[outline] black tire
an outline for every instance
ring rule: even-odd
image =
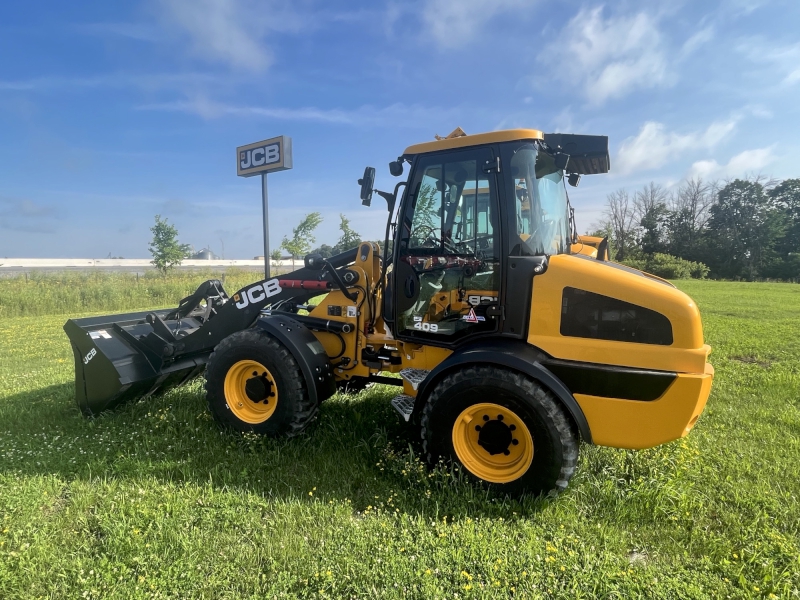
[[[459,459],[453,440],[458,417],[471,408],[488,402],[504,408],[504,413],[517,417],[527,427],[532,442],[532,457],[526,471],[511,475],[514,480],[501,482],[486,481],[497,491],[517,495],[524,493],[540,494],[553,492],[558,493],[566,488],[577,464],[579,441],[571,420],[551,392],[533,380],[515,372],[491,366],[469,366],[448,375],[438,383],[432,391],[422,412],[421,431],[424,454],[431,465],[443,459],[459,465],[474,479],[485,481]],[[502,452],[507,456],[514,447],[509,443],[504,450],[488,445],[485,440],[474,442],[480,447],[471,446],[476,456],[484,450],[490,461]],[[480,420],[471,421],[459,431],[480,430],[481,424],[488,430],[489,415],[483,415]],[[516,433],[516,427],[509,427],[508,439],[517,443],[523,429],[521,425]],[[523,461],[513,468],[525,469]],[[484,434],[475,432],[476,439]]]
[[[221,426],[241,432],[250,432],[274,437],[281,436],[292,437],[301,433],[313,420],[317,414],[318,404],[309,399],[305,382],[297,362],[285,346],[265,332],[255,329],[250,329],[230,335],[217,345],[208,362],[205,375],[208,408],[215,419]],[[255,361],[267,369],[271,377],[268,389],[276,394],[276,403],[271,414],[260,422],[249,422],[241,418],[230,407],[225,392],[225,380],[241,361]]]

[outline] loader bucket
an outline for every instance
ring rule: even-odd
[[[148,344],[147,337],[154,333],[154,327],[148,320],[148,315],[156,315],[164,320],[172,310],[162,310],[75,319],[66,322],[64,329],[71,342],[75,360],[75,397],[80,410],[87,416],[96,415],[130,400],[146,397],[158,391],[163,391],[182,384],[203,372],[210,350],[175,359],[169,359],[152,344]],[[192,326],[190,318],[179,321],[168,321],[174,328]]]
[[[138,399],[181,385],[203,372],[213,350],[227,336],[253,326],[267,305],[286,303],[302,303],[337,284],[344,291],[345,285],[334,268],[352,264],[359,249],[353,249],[330,259],[326,272],[305,267],[284,275],[250,284],[229,297],[219,280],[213,279],[202,283],[194,293],[181,300],[176,308],[67,320],[64,329],[72,345],[75,361],[75,391],[77,404],[83,413],[90,416],[112,409],[125,402]]]

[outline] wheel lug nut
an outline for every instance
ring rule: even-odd
[[[512,444],[514,445],[518,445],[519,441],[516,439],[512,439]]]
[[[504,418],[503,415],[498,415],[497,418],[498,421],[503,421]]]
[[[510,455],[510,451],[507,449],[503,451],[503,454],[506,456]]]
[[[476,431],[480,431],[481,430],[481,426],[480,425],[476,425],[475,428]]]
[[[491,418],[487,415],[484,415],[483,418],[483,420],[488,422],[490,419]]]
[[[516,429],[516,426],[512,424],[510,426],[509,424],[509,428],[512,432],[513,431]]]

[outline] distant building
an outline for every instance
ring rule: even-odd
[[[205,248],[191,256],[191,259],[196,260],[219,260],[219,257],[213,253],[210,249]]]

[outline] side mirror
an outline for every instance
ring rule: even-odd
[[[403,174],[404,167],[403,166],[403,161],[397,160],[389,163],[390,174],[395,177],[399,176]]]
[[[358,182],[361,186],[360,197],[364,206],[370,206],[376,171],[374,167],[366,167],[364,173],[363,178],[358,180]]]
[[[562,153],[557,153],[554,158],[555,165],[558,170],[562,170],[566,169],[569,162],[569,155]]]
[[[577,187],[579,184],[581,178],[581,174],[573,173],[568,176],[568,181],[569,185],[573,187]]]

